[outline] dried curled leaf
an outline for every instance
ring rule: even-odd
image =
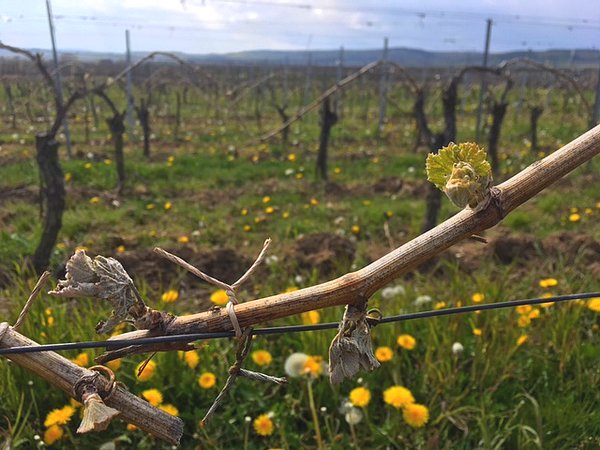
[[[81,434],[93,431],[101,431],[106,430],[112,419],[118,415],[119,415],[119,411],[104,404],[101,398],[96,392],[87,397],[84,403],[83,418],[77,430],[77,433]]]
[[[468,206],[473,209],[478,210],[484,207],[489,199],[489,189],[491,185],[492,177],[491,167],[486,158],[486,152],[475,143],[465,143],[457,144],[451,143],[436,154],[429,154],[426,161],[426,168],[428,180],[445,193],[453,204],[462,208]]]
[[[366,311],[364,307],[358,307],[351,305],[347,305],[338,333],[334,338],[329,348],[330,382],[335,385],[346,379],[351,379],[360,369],[371,371],[381,365],[374,356],[371,343],[370,327],[366,320]]]
[[[108,333],[117,325],[127,318],[130,309],[138,302],[133,291],[133,282],[120,263],[116,259],[97,256],[93,260],[82,250],[78,250],[70,259],[66,265],[67,272],[64,280],[60,280],[55,290],[48,292],[52,295],[69,298],[80,297],[91,297],[110,301],[114,309],[110,318],[99,323],[95,329],[100,333]]]

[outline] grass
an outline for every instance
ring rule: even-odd
[[[199,365],[191,369],[176,352],[157,354],[154,376],[142,383],[134,373],[143,356],[125,358],[115,373],[136,395],[151,387],[162,391],[163,403],[175,405],[185,424],[182,448],[317,448],[317,427],[325,448],[537,449],[544,448],[594,449],[600,447],[599,336],[600,315],[588,308],[584,301],[541,308],[526,326],[518,326],[520,313],[510,309],[377,326],[373,331],[373,347],[391,347],[393,358],[375,371],[332,387],[323,375],[293,377],[285,388],[240,380],[214,419],[205,429],[197,425],[225,380],[236,344],[230,340],[198,342]],[[383,224],[388,226],[395,246],[419,234],[424,214],[424,151],[411,152],[415,129],[403,111],[392,112],[382,139],[374,139],[375,103],[364,120],[360,93],[348,92],[342,121],[333,130],[330,164],[331,186],[315,180],[313,167],[318,125],[315,115],[292,127],[289,149],[283,150],[279,143],[249,144],[258,133],[252,103],[243,101],[237,111],[206,111],[206,97],[184,106],[180,140],[173,137],[173,96],[157,107],[151,160],[143,159],[138,141],[126,147],[127,189],[124,197],[115,197],[116,178],[111,146],[103,122],[90,135],[91,143],[84,143],[83,110],[76,109],[72,136],[83,154],[62,164],[69,178],[64,223],[51,265],[58,268],[78,246],[86,246],[90,253],[117,256],[120,245],[130,257],[156,245],[178,250],[185,246],[199,252],[225,246],[251,259],[268,235],[274,239],[271,253],[279,258],[242,295],[246,298],[264,297],[292,287],[306,287],[333,277],[312,268],[300,269],[290,252],[297,238],[317,231],[340,235],[357,246],[353,268],[362,266],[390,250]],[[589,253],[572,249],[559,256],[541,244],[549,237],[565,231],[596,240],[600,239],[598,171],[597,159],[559,182],[508,216],[499,227],[518,239],[526,234],[534,238],[537,253],[531,261],[516,259],[504,265],[487,252],[476,253],[475,269],[465,270],[462,258],[442,257],[430,267],[397,281],[405,290],[387,299],[379,292],[369,302],[388,314],[473,303],[473,293],[483,294],[485,302],[598,290]],[[36,279],[25,267],[41,233],[36,202],[38,176],[33,159],[33,138],[22,120],[16,139],[11,129],[0,132],[7,163],[0,165],[0,194],[19,188],[26,193],[4,197],[0,206],[0,270],[8,280],[0,292],[0,320],[14,322]],[[69,403],[69,397],[5,359],[0,359],[0,415],[10,419],[0,423],[0,435],[12,440],[13,448],[34,448],[44,437],[46,414]],[[95,324],[110,314],[110,307],[87,300],[65,301],[42,295],[31,312],[22,333],[41,343],[96,340]],[[208,306],[210,290],[177,277],[163,281],[135,278],[150,306],[182,315]],[[249,359],[248,368],[283,376],[286,357],[297,351],[326,359],[333,331],[289,335],[260,337],[254,341],[254,350],[267,350],[274,359],[264,368]],[[78,411],[63,428],[65,437],[53,444],[55,448],[95,448],[112,440],[121,448],[168,448],[147,435],[116,420],[106,432],[77,436]],[[564,144],[584,130],[577,102],[563,102],[560,91],[552,92],[539,126],[543,152]],[[501,135],[502,177],[512,175],[539,157],[525,147],[527,110],[517,116],[515,95]],[[399,410],[383,402],[383,391],[394,385],[406,386],[429,411],[429,421],[422,429],[409,427]],[[366,387],[372,395],[359,423],[349,424],[340,408],[356,386]],[[469,100],[459,118],[460,139],[473,139],[475,100]],[[263,437],[254,430],[254,419],[268,413],[274,425],[273,433]],[[375,192],[374,185],[396,176],[405,184],[401,192]],[[216,374],[217,385],[204,390],[197,381],[204,372]],[[417,340],[413,351],[398,346],[397,336],[408,333]],[[320,322],[340,320],[341,307],[321,311]],[[177,289],[180,299],[167,305],[159,300],[166,289]],[[274,113],[264,111],[263,132],[280,122]],[[441,219],[458,211],[444,200]],[[541,287],[539,281],[550,277],[557,280],[555,287]],[[421,295],[431,296],[431,303],[418,306],[414,301]],[[334,261],[335,275],[341,275],[348,267]],[[283,319],[276,324],[300,323],[301,317]],[[452,352],[454,343],[460,343],[464,351]],[[107,111],[97,102],[101,119]],[[90,360],[100,352],[87,351]],[[75,359],[77,351],[63,353]]]

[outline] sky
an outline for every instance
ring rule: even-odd
[[[367,0],[65,0],[51,0],[58,50],[87,50],[103,52],[120,52],[125,50],[125,30],[130,29],[132,51],[176,51],[188,53],[223,53],[261,49],[284,50],[353,49],[382,48],[384,38],[388,36],[390,47],[404,47],[443,51],[481,51],[484,46],[486,19],[491,18],[493,22],[490,46],[492,52],[523,50],[600,48],[600,0]],[[0,40],[6,44],[28,48],[51,48],[45,0],[0,0]]]

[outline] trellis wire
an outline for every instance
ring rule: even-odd
[[[96,348],[104,348],[108,350],[112,350],[133,345],[137,346],[178,342],[190,342],[198,340],[203,340],[234,337],[235,333],[231,331],[225,332],[201,333],[150,337],[146,338],[103,341],[87,341],[6,348],[0,349],[0,355],[52,351],[78,350]],[[526,305],[535,305],[552,302],[562,302],[600,297],[600,292],[590,292],[542,298],[525,299],[448,308],[402,314],[386,317],[372,322],[373,325],[406,321],[472,312],[515,307]],[[253,330],[252,335],[266,335],[326,330],[339,328],[337,322],[310,325],[301,325],[261,328]]]

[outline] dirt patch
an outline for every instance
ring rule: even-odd
[[[600,242],[595,239],[591,236],[584,233],[569,231],[565,231],[549,236],[542,241],[543,252],[548,256],[562,258],[565,262],[570,264],[579,260],[584,263],[589,264],[598,263],[600,260]]]
[[[143,249],[116,257],[131,276],[135,279],[144,279],[154,289],[164,288],[176,280],[180,280],[182,285],[189,288],[199,287],[207,284],[198,278],[159,256],[149,249]],[[180,257],[207,274],[227,283],[233,283],[249,268],[252,261],[233,250],[227,248],[196,252],[192,248],[185,246],[166,250]]]
[[[297,265],[300,269],[307,270],[317,270],[320,276],[327,277],[343,273],[348,271],[355,257],[356,247],[353,242],[341,236],[329,233],[316,233],[301,237],[296,241],[292,247],[290,257]]]
[[[427,195],[429,183],[427,180],[404,180],[396,176],[388,176],[380,179],[372,185],[372,191],[379,194],[396,195],[400,194],[405,197],[410,196],[423,198]]]
[[[403,195],[418,198],[425,198],[429,190],[430,183],[426,180],[408,180],[404,182],[402,193]]]
[[[178,193],[177,195],[181,198],[188,200],[192,200],[200,206],[207,208],[213,208],[224,203],[233,202],[247,191],[243,188],[227,187],[228,188],[210,189],[204,189],[200,191]]]
[[[509,264],[517,260],[523,262],[528,261],[540,255],[538,242],[534,236],[527,234],[516,234],[506,231],[494,239],[490,243],[490,252],[503,264]]]
[[[341,198],[351,196],[352,192],[346,187],[337,183],[332,182],[328,182],[325,186],[325,193],[329,196],[336,198]]]
[[[561,232],[541,240],[530,234],[517,234],[505,228],[497,228],[490,233],[487,244],[466,240],[456,245],[446,252],[444,256],[456,259],[461,269],[469,273],[477,269],[485,258],[493,257],[499,264],[515,264],[519,266],[526,266],[545,259],[562,259],[566,264],[581,263],[586,264],[589,270],[600,275],[600,242],[588,234],[569,231]]]
[[[39,198],[39,188],[35,186],[23,185],[13,187],[0,187],[0,202],[10,200],[22,200],[33,203],[37,202]]]
[[[404,182],[400,177],[394,176],[387,176],[380,179],[373,184],[372,188],[373,192],[381,194],[381,193],[390,194],[396,194],[400,192],[403,188]]]

